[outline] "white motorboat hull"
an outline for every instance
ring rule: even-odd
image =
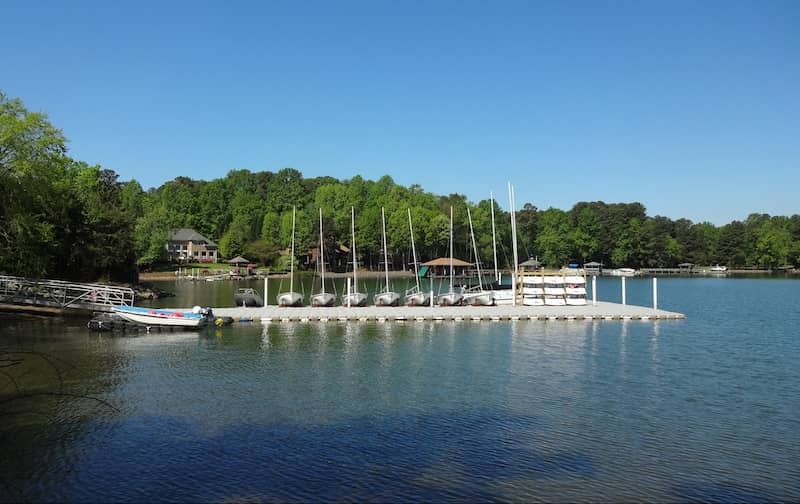
[[[125,319],[138,324],[149,325],[184,327],[197,327],[205,323],[206,319],[201,315],[170,310],[146,309],[127,307],[114,307],[113,311]]]
[[[299,307],[303,305],[304,298],[302,294],[294,292],[285,292],[287,293],[282,293],[277,296],[277,302],[280,307]]]

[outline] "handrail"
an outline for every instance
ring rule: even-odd
[[[62,308],[69,308],[86,309],[96,311],[110,311],[111,307],[120,305],[133,306],[135,294],[131,288],[91,283],[77,283],[58,280],[38,279],[31,279],[13,276],[0,275],[0,302],[14,304],[48,306]]]

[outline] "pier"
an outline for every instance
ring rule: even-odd
[[[132,306],[134,301],[134,291],[129,288],[98,284],[76,283],[56,280],[38,279],[31,279],[20,277],[0,275],[0,308],[9,311],[23,311],[46,314],[65,313],[71,310],[79,310],[97,312],[110,312],[113,306],[124,305]]]
[[[684,314],[646,307],[598,301],[595,305],[590,302],[583,306],[536,306],[510,305],[481,307],[471,306],[423,307],[378,307],[374,306],[362,307],[331,307],[327,308],[309,307],[294,308],[273,306],[259,307],[211,308],[216,316],[230,317],[239,322],[281,323],[296,322],[403,322],[426,321],[473,321],[478,322],[489,321],[494,322],[516,320],[561,321],[584,320],[653,320],[681,319],[686,318]]]

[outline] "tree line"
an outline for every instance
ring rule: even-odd
[[[218,242],[222,257],[241,256],[275,268],[285,268],[288,258],[282,252],[290,244],[292,211],[296,207],[296,238],[298,251],[318,246],[318,208],[323,210],[326,252],[351,245],[351,207],[355,212],[355,238],[360,264],[375,269],[382,266],[381,208],[385,209],[389,260],[393,269],[405,269],[412,261],[407,209],[411,211],[418,257],[422,260],[449,256],[449,210],[453,206],[455,256],[475,263],[466,209],[470,210],[480,261],[485,268],[493,266],[492,206],[495,216],[499,268],[511,267],[511,216],[488,197],[474,204],[461,194],[435,195],[418,185],[402,186],[387,175],[373,181],[358,176],[345,180],[328,177],[305,178],[300,171],[287,167],[276,172],[232,170],[224,177],[207,181],[180,176],[146,192],[137,181],[119,181],[116,172],[69,158],[63,133],[51,125],[44,114],[27,111],[21,101],[0,94],[0,234],[0,271],[12,274],[73,279],[125,279],[137,268],[147,268],[166,260],[165,243],[173,229],[189,227]],[[758,214],[719,227],[710,223],[648,215],[642,203],[577,202],[570,210],[541,209],[527,202],[516,212],[520,260],[536,256],[545,266],[560,267],[569,262],[599,261],[608,267],[673,267],[682,262],[747,267],[773,268],[796,263],[800,252],[800,214],[789,217]]]

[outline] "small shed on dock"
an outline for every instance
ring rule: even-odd
[[[587,275],[594,276],[602,274],[602,263],[596,262],[592,262],[584,263],[583,268]]]
[[[228,264],[230,264],[234,267],[231,271],[231,275],[243,275],[242,269],[245,265],[247,268],[247,274],[250,275],[255,265],[251,264],[249,260],[241,256],[237,256],[225,262]]]
[[[527,270],[538,270],[542,267],[542,263],[536,258],[529,258],[529,259],[519,264],[520,268]]]

